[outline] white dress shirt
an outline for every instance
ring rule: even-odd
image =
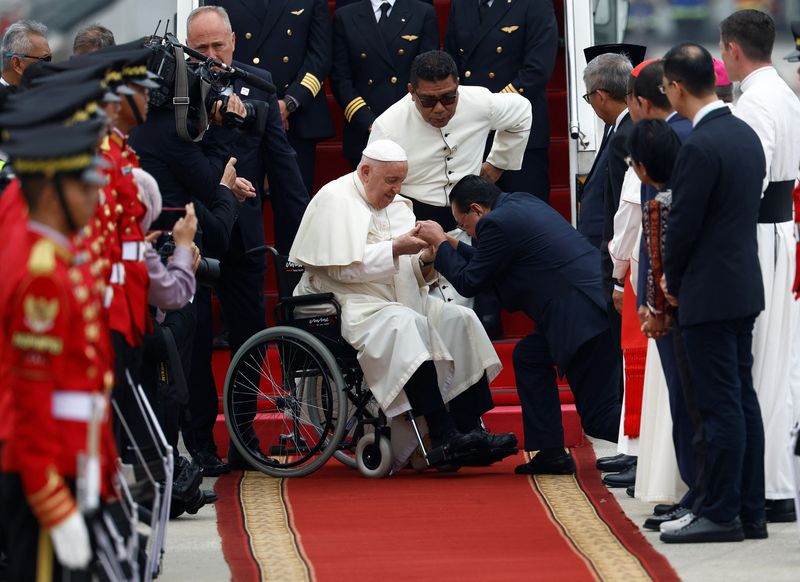
[[[379,21],[381,16],[381,6],[385,3],[389,2],[390,7],[387,13],[387,17],[390,16],[395,2],[397,0],[371,0],[372,7],[377,21]]]

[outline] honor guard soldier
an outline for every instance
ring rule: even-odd
[[[557,24],[551,0],[463,0],[452,2],[443,46],[457,62],[461,84],[483,86],[494,92],[507,92],[520,94],[531,101],[533,125],[521,169],[504,173],[497,184],[505,192],[529,192],[548,202],[549,197],[548,151],[550,134],[548,110],[545,90],[554,66],[558,42]]]
[[[2,384],[11,394],[12,414],[3,416],[3,422],[10,423],[3,456],[2,512],[9,531],[9,580],[57,579],[88,580],[92,550],[82,512],[98,507],[99,499],[113,496],[116,453],[108,428],[109,408],[108,395],[113,384],[100,322],[101,304],[78,262],[72,238],[89,220],[97,203],[98,185],[103,179],[93,168],[102,123],[94,121],[65,127],[60,123],[12,133],[4,147],[20,180],[21,190],[28,207],[28,220],[18,246],[3,248],[4,277],[0,280],[0,304],[2,308]]]
[[[282,117],[286,126],[290,143],[297,153],[300,170],[309,193],[313,192],[316,143],[335,134],[326,99],[323,84],[331,65],[331,22],[327,0],[295,0],[289,3],[284,0],[274,0],[270,2],[254,2],[243,0],[213,0],[205,4],[222,6],[226,9],[236,38],[234,60],[259,67],[271,73],[278,95]]]
[[[438,26],[434,9],[418,0],[360,0],[350,5],[336,10],[334,17],[334,55],[330,81],[333,93],[344,112],[345,120],[343,146],[344,156],[355,169],[361,158],[361,153],[366,146],[372,124],[375,118],[407,93],[411,63],[417,54],[439,48]]]

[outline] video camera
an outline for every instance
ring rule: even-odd
[[[201,256],[199,265],[195,274],[195,278],[198,284],[206,286],[213,287],[218,281],[221,275],[220,260],[211,257]],[[172,233],[162,233],[157,240],[155,245],[161,261],[166,266],[175,250],[176,246]]]
[[[243,103],[247,114],[244,118],[227,111],[227,104],[235,80],[240,79],[251,85],[269,93],[276,93],[275,86],[261,78],[246,71],[206,56],[180,43],[172,33],[165,32],[163,37],[153,34],[144,45],[154,51],[147,68],[165,80],[162,87],[151,91],[149,102],[153,108],[168,108],[175,109],[178,133],[185,141],[199,141],[208,126],[208,116],[212,113],[216,101],[222,101],[222,120],[226,126],[238,128],[242,130],[263,132],[266,122],[267,102],[247,99]]]

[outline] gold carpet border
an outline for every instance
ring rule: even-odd
[[[307,565],[302,556],[293,532],[290,526],[283,493],[284,479],[270,477],[254,471],[246,471],[240,483],[240,496],[244,518],[244,526],[250,540],[251,551],[260,569],[262,580],[273,580],[283,582],[308,582],[312,579]]]
[[[574,476],[546,475],[535,475],[530,481],[533,489],[542,499],[548,508],[553,519],[561,528],[564,534],[593,571],[597,578],[605,582],[623,582],[648,581],[652,579],[637,557],[622,544],[599,515]]]

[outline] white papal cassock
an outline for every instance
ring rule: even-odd
[[[410,201],[399,195],[386,209],[378,210],[368,205],[360,177],[354,172],[327,184],[314,197],[306,210],[290,253],[290,259],[305,266],[306,270],[294,295],[333,292],[342,307],[342,335],[358,352],[358,360],[369,388],[388,417],[396,416],[410,408],[402,388],[419,366],[428,359],[434,361],[443,400],[447,402],[477,382],[485,372],[490,383],[502,368],[494,348],[473,311],[429,297],[427,284],[421,273],[417,256],[392,257],[392,240],[410,231],[416,224]]]
[[[757,229],[758,250],[765,294],[765,309],[756,320],[753,335],[753,381],[761,409],[765,433],[765,482],[767,499],[785,499],[794,497],[793,477],[788,447],[792,422],[792,406],[789,386],[793,311],[791,307],[793,300],[791,291],[795,267],[795,245],[791,207],[791,192],[800,164],[800,101],[771,65],[757,69],[743,79],[740,86],[742,93],[734,113],[750,125],[758,135],[765,153],[767,170],[764,188],[788,188],[788,213],[784,220],[764,220],[760,217]]]

